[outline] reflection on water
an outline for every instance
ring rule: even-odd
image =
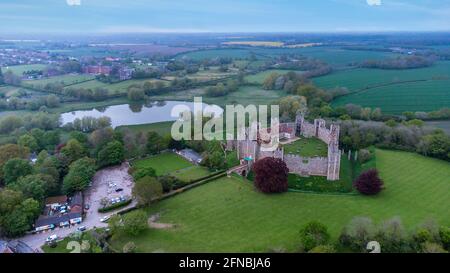
[[[135,103],[95,108],[91,110],[83,110],[65,113],[61,114],[62,124],[64,125],[75,120],[77,118],[81,118],[89,116],[97,118],[103,116],[107,116],[111,118],[112,126],[115,127],[125,125],[133,125],[153,123],[176,120],[179,116],[171,116],[172,107],[179,105],[183,105],[188,107],[194,112],[194,102],[166,101],[159,101],[157,102]],[[207,112],[214,113],[214,116],[218,116],[222,114],[223,110],[219,106],[213,105],[208,105],[203,103],[202,106],[204,110],[207,106]],[[200,108],[200,105],[195,105],[199,108]]]

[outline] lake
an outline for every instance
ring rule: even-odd
[[[210,105],[203,103],[186,102],[176,101],[165,101],[163,102],[154,102],[143,104],[126,104],[110,106],[102,108],[97,108],[90,110],[84,110],[69,112],[61,114],[62,125],[72,122],[78,118],[80,119],[88,116],[97,118],[105,116],[110,117],[112,127],[116,127],[126,125],[134,125],[145,124],[169,121],[174,121],[178,119],[181,112],[188,110],[192,112],[194,111],[194,106],[196,111],[202,109],[206,113],[213,113],[214,116],[219,116],[223,113],[223,109],[216,105]]]

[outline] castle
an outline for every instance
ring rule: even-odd
[[[310,123],[304,119],[304,115],[297,115],[295,123],[283,123],[279,124],[279,136],[286,141],[293,140],[297,137],[303,137],[307,138],[316,137],[328,145],[328,153],[327,157],[304,157],[297,155],[285,154],[282,146],[273,151],[266,151],[261,148],[261,137],[262,133],[257,124],[252,124],[252,128],[243,128],[242,134],[246,135],[244,140],[238,140],[233,143],[227,143],[229,149],[232,147],[237,150],[238,159],[248,167],[244,174],[248,174],[248,172],[251,167],[252,162],[267,157],[273,157],[282,159],[286,164],[290,172],[303,176],[326,176],[328,181],[334,181],[339,180],[341,153],[339,149],[339,135],[340,129],[339,125],[331,124],[330,129],[326,128],[325,120],[321,119],[315,119],[314,123]],[[251,140],[250,133],[252,129],[258,132],[258,136],[257,140]],[[270,129],[264,131],[270,132]]]

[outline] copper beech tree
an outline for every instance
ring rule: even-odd
[[[255,174],[255,185],[261,192],[268,193],[275,193],[286,192],[288,189],[288,175],[289,171],[284,161],[280,159],[271,157],[269,157],[256,161],[253,167],[253,170]]]

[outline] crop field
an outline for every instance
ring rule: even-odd
[[[393,70],[371,69],[364,69],[364,68],[334,72],[334,73],[321,77],[316,78],[312,81],[318,86],[325,89],[329,89],[337,87],[345,87],[353,92],[362,89],[383,84],[400,82],[405,81],[423,80],[428,79],[439,78],[450,79],[450,61],[443,62],[439,62],[430,67],[415,69]]]
[[[384,113],[400,114],[406,111],[431,111],[440,109],[446,107],[450,107],[450,80],[433,80],[431,81],[397,84],[395,85],[375,88],[339,97],[333,101],[333,106],[341,106],[350,103],[373,108],[379,107]]]
[[[225,78],[236,74],[237,73],[229,72],[221,72],[217,70],[203,70],[194,74],[190,74],[186,76],[187,78],[199,81],[208,81],[212,80]]]
[[[66,85],[70,85],[85,81],[94,79],[95,77],[91,75],[83,74],[66,74],[68,75],[55,76],[53,77],[36,80],[34,80],[24,81],[23,84],[28,85],[34,86],[41,85],[45,85],[49,83],[61,83],[66,86]]]
[[[143,79],[141,80],[128,80],[116,83],[111,84],[105,83],[95,80],[73,85],[72,86],[66,88],[83,88],[87,89],[104,88],[108,89],[111,95],[116,94],[122,94],[127,92],[127,88],[132,85],[135,84],[142,84],[147,81],[156,82],[161,80],[152,79],[152,80],[147,79]],[[167,84],[167,81],[160,81],[166,84]]]
[[[251,104],[260,105],[264,105],[269,104],[276,101],[287,94],[283,91],[279,90],[278,91],[272,90],[265,90],[260,87],[254,86],[241,86],[238,91],[230,93],[224,97],[205,97],[204,102],[220,105],[222,106],[228,104],[236,104],[247,105]]]
[[[226,45],[235,45],[248,46],[252,46],[259,47],[257,46],[264,47],[281,47],[285,44],[283,42],[265,41],[234,41],[230,42],[224,42],[221,44]]]
[[[133,162],[133,168],[138,169],[144,167],[149,167],[153,168],[158,176],[167,174],[183,169],[195,166],[188,161],[177,154],[168,152],[145,159],[139,160]]]
[[[266,77],[273,73],[276,73],[282,75],[292,71],[299,73],[302,73],[302,71],[288,70],[274,69],[270,69],[253,75],[249,75],[245,77],[245,81],[246,81],[251,84],[263,84]]]
[[[8,70],[12,71],[14,74],[18,75],[22,75],[24,72],[32,70],[41,70],[45,68],[47,66],[43,64],[30,64],[28,65],[19,65],[6,67],[2,67],[2,71],[5,72]]]
[[[318,220],[326,225],[333,239],[337,239],[342,228],[353,218],[359,216],[371,217],[376,223],[395,217],[399,217],[408,231],[412,231],[421,223],[431,218],[443,225],[450,225],[448,200],[450,169],[450,163],[410,153],[382,150],[376,150],[377,165],[386,188],[377,196],[347,195],[297,193],[289,192],[284,194],[266,195],[255,191],[253,185],[247,180],[235,176],[222,178],[160,202],[147,209],[149,216],[160,212],[159,222],[177,225],[168,229],[149,229],[136,236],[122,235],[111,239],[112,246],[117,249],[122,249],[123,245],[131,241],[136,244],[138,252],[266,252],[279,247],[288,251],[297,251],[300,243],[299,231],[303,225],[312,220]]]
[[[328,151],[328,146],[324,142],[317,138],[302,138],[287,145],[283,145],[286,154],[293,154],[302,156],[307,157],[327,157]]]
[[[356,64],[366,60],[378,60],[394,56],[396,55],[387,52],[365,51],[361,51],[347,50],[336,47],[308,47],[306,48],[269,48],[265,49],[261,48],[256,48],[255,53],[261,54],[269,56],[276,56],[288,54],[296,54],[303,55],[307,57],[315,58],[323,61],[337,68]]]
[[[178,55],[177,59],[178,58],[188,57],[194,60],[200,60],[225,57],[224,58],[242,59],[250,57],[252,55],[251,50],[247,49],[212,49],[210,50],[204,50],[191,52],[184,54]]]

